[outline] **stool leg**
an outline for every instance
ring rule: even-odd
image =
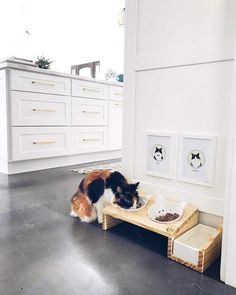
[[[105,214],[103,214],[103,218],[102,227],[103,230],[108,230],[108,229],[113,227],[114,226],[119,224],[123,222],[122,220],[118,219],[115,218],[109,215]]]
[[[173,253],[173,239],[172,238],[168,238],[168,242],[167,255],[168,258],[171,258]]]

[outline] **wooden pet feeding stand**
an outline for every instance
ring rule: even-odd
[[[198,224],[198,216],[199,218],[198,210],[196,207],[189,205],[185,206],[183,217],[178,221],[174,223],[168,224],[162,224],[154,222],[148,218],[147,214],[149,207],[153,205],[155,199],[152,197],[149,201],[147,205],[144,209],[137,211],[130,212],[124,211],[116,207],[110,205],[104,208],[103,215],[103,219],[102,230],[108,230],[114,226],[119,224],[124,221],[135,225],[164,236],[168,238],[168,245],[167,254],[168,258],[172,259],[176,261],[194,269],[202,273],[210,263],[214,261],[220,253],[220,246],[221,236],[219,232],[209,239],[208,243],[206,245],[205,249],[199,249],[199,259],[197,264],[190,263],[173,256],[173,245],[175,240],[186,232],[194,227]],[[204,260],[208,264],[204,266]]]

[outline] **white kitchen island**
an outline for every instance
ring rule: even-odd
[[[3,62],[0,66],[0,172],[10,174],[58,167],[112,159],[121,158],[122,134],[122,119],[123,87],[122,83],[110,82],[47,70],[25,65]]]

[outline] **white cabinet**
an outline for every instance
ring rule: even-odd
[[[69,165],[121,158],[122,110],[123,89],[121,84],[115,82],[99,81],[95,79],[84,78],[77,76],[43,70],[28,66],[10,64],[1,69],[1,62],[0,65],[0,107],[0,116],[1,120],[0,129],[4,143],[0,145],[0,171],[9,174]]]
[[[123,107],[123,103],[119,101],[109,101],[109,148],[110,150],[121,149],[122,145],[122,123]]]
[[[12,161],[26,160],[31,159],[35,159],[39,158],[60,156],[65,155],[69,153],[70,141],[70,127],[12,127]]]
[[[123,101],[123,88],[118,86],[110,86],[109,89],[109,99],[112,100],[119,101]]]
[[[11,73],[10,77],[11,85],[11,90],[15,90],[35,92],[54,94],[65,95],[70,95],[70,79],[69,79],[62,77],[58,77],[53,75],[49,75],[38,73],[36,73],[25,71],[12,70]]]
[[[104,100],[93,99],[85,98],[77,98],[73,97],[72,100],[72,125],[89,125],[87,126],[96,125],[107,125],[108,123],[108,101]]]
[[[12,126],[21,126],[56,125],[69,125],[71,122],[71,101],[69,97],[63,96],[43,94],[29,92],[11,91],[11,120]]]
[[[72,79],[72,96],[85,97],[89,98],[108,99],[108,85],[101,83],[91,82],[79,80]]]
[[[102,151],[107,150],[107,127],[72,127],[72,153],[84,153]]]

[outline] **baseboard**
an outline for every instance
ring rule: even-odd
[[[164,196],[165,197],[176,200],[181,201],[186,201],[191,204],[197,207],[198,207],[199,211],[202,212],[217,216],[218,217],[223,216],[224,212],[224,199],[216,198],[211,196],[194,193],[191,192],[164,186],[162,186],[146,182],[141,182],[140,184],[140,188],[146,192],[146,193],[158,195],[159,194]],[[133,181],[137,181],[139,180],[135,180]]]
[[[120,149],[115,151],[110,151],[93,153],[76,155],[59,157],[48,158],[29,160],[23,161],[11,162],[7,163],[7,169],[2,170],[1,172],[7,174],[15,174],[33,171],[42,170],[66,166],[83,164],[92,162],[103,161],[113,159],[121,158],[121,153]]]

